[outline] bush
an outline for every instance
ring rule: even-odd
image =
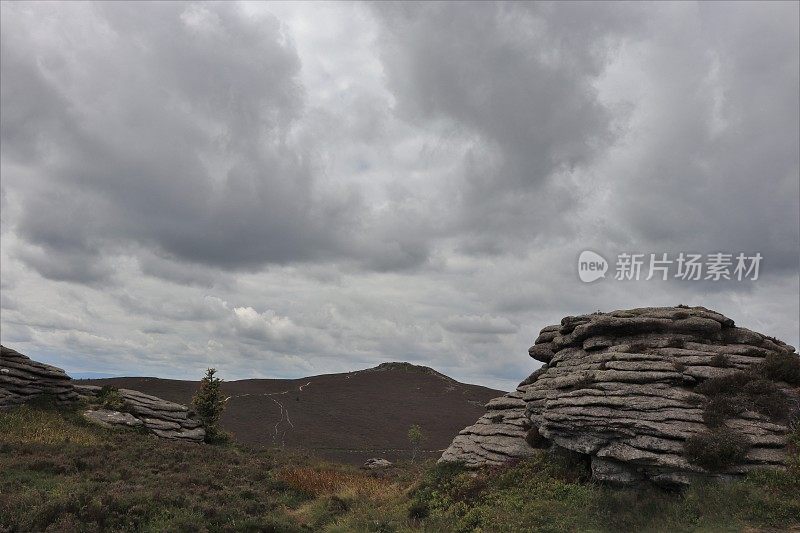
[[[409,428],[407,436],[409,441],[412,447],[412,460],[415,460],[422,443],[426,438],[426,437],[419,425],[415,424]]]
[[[770,353],[759,366],[758,371],[765,377],[774,381],[782,381],[795,386],[800,385],[800,357],[796,354],[786,354]]]
[[[794,364],[800,362],[791,360],[792,356],[785,356],[775,353],[776,357],[768,356],[763,363],[754,366],[750,369],[708,379],[696,387],[695,391],[709,397],[704,414],[704,420],[711,427],[720,426],[725,419],[747,410],[753,410],[763,414],[776,421],[793,421],[798,415],[797,409],[788,397],[771,379],[784,381],[793,379]]]
[[[747,399],[737,395],[722,395],[711,398],[706,405],[703,414],[703,419],[707,426],[714,428],[721,426],[727,418],[740,414],[746,409]]]
[[[125,403],[123,398],[116,387],[110,386],[103,386],[98,395],[98,399],[100,403],[104,408],[116,411],[120,411],[124,409]]]
[[[689,462],[711,471],[719,471],[731,466],[742,463],[750,447],[750,442],[747,437],[737,432],[727,429],[715,429],[710,432],[694,435],[687,440],[684,445],[684,455]]]
[[[755,378],[754,374],[747,372],[737,372],[712,378],[706,380],[696,387],[695,391],[703,395],[712,396],[728,393],[735,393],[742,389],[744,386]]]
[[[408,511],[408,515],[410,519],[417,520],[422,520],[428,517],[430,513],[429,507],[427,503],[422,501],[412,501],[409,507]]]
[[[222,395],[221,386],[222,380],[215,377],[216,369],[209,368],[200,383],[199,388],[192,400],[192,404],[205,428],[206,433],[205,442],[219,442],[228,440],[228,435],[221,431],[218,424],[225,406],[225,400]]]

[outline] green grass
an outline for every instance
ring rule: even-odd
[[[656,489],[616,490],[588,482],[587,466],[568,457],[553,458],[543,452],[534,458],[507,468],[471,473],[456,465],[435,466],[432,461],[400,464],[386,471],[366,472],[354,467],[323,462],[299,454],[278,450],[254,450],[232,445],[199,445],[169,442],[138,431],[112,431],[86,424],[77,413],[37,404],[0,413],[0,531],[332,531],[498,531],[722,531],[783,530],[800,526],[800,471],[755,473],[740,482],[696,485],[683,493],[666,493]],[[800,447],[800,434],[792,440]]]

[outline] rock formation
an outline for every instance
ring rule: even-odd
[[[206,434],[201,423],[187,407],[133,390],[123,389],[114,392],[118,395],[119,409],[109,409],[97,404],[101,397],[101,387],[76,385],[72,383],[71,378],[61,369],[35,361],[13,350],[0,345],[0,409],[8,409],[43,395],[51,396],[59,405],[72,405],[82,399],[92,406],[83,413],[86,418],[105,427],[142,427],[163,438],[202,442]]]
[[[129,389],[118,389],[114,391],[119,395],[123,408],[119,411],[111,409],[90,409],[84,412],[84,416],[92,421],[108,427],[116,426],[143,427],[162,438],[202,442],[205,437],[205,431],[195,414],[185,406],[164,400],[160,398]],[[90,401],[100,399],[102,388],[97,386],[76,385],[76,391],[83,397]]]
[[[787,444],[791,424],[800,418],[799,360],[794,348],[778,340],[734,325],[727,317],[704,308],[679,306],[674,308],[645,308],[567,317],[559,325],[544,327],[528,353],[545,364],[509,394],[487,403],[488,412],[476,424],[463,430],[444,453],[441,461],[461,461],[472,467],[496,464],[530,455],[535,447],[560,447],[586,456],[596,480],[625,484],[646,480],[666,485],[684,485],[696,478],[739,475],[756,468],[784,468],[788,459]],[[736,444],[729,447],[727,464],[714,465],[690,453],[708,439],[724,438]]]
[[[488,465],[500,465],[512,458],[523,458],[533,454],[534,450],[526,441],[526,434],[532,427],[526,415],[526,405],[522,398],[522,392],[518,390],[492,400],[486,404],[487,413],[474,424],[461,431],[445,451],[440,461],[447,462],[463,462],[469,467],[476,467]]]
[[[59,404],[69,404],[76,401],[78,397],[71,382],[71,378],[60,368],[37,362],[14,350],[0,346],[0,409],[4,409],[27,402],[42,395],[52,396]]]

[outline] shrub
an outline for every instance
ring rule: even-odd
[[[414,501],[409,505],[408,514],[409,518],[416,520],[422,520],[428,517],[430,513],[429,507],[427,503],[422,501]]]
[[[684,443],[684,455],[689,462],[711,471],[718,471],[743,462],[750,446],[750,442],[747,437],[737,432],[727,429],[719,428],[706,433],[693,435]]]
[[[800,385],[800,357],[796,354],[786,354],[770,353],[759,366],[758,371],[767,378],[776,381],[782,381],[795,386]]]
[[[225,400],[222,395],[221,386],[222,380],[215,377],[216,369],[209,368],[200,383],[199,389],[195,394],[192,400],[192,404],[205,428],[206,434],[205,438],[207,442],[218,442],[227,440],[227,434],[221,431],[218,424],[225,406]]]
[[[125,403],[123,398],[116,387],[110,386],[103,386],[98,395],[98,399],[100,403],[104,408],[116,411],[120,411],[124,409]]]
[[[753,380],[755,376],[748,372],[737,372],[708,379],[696,387],[695,391],[703,395],[712,396],[723,394],[734,394],[740,390],[748,383]]]
[[[415,460],[422,443],[426,437],[419,425],[415,424],[409,428],[408,433],[408,440],[412,447],[412,460]]]
[[[727,418],[737,415],[746,410],[747,401],[740,396],[721,395],[711,398],[706,405],[703,414],[703,420],[708,426],[713,428],[721,426]]]
[[[771,379],[793,379],[793,364],[797,361],[791,361],[791,356],[783,356],[775,353],[776,357],[767,357],[764,362],[745,371],[741,371],[708,379],[696,387],[695,391],[709,397],[704,415],[704,419],[709,426],[718,426],[727,418],[748,409],[757,411],[777,421],[792,421],[798,416],[798,409],[789,398]]]

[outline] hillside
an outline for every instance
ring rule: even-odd
[[[696,485],[681,493],[668,493],[649,487],[621,490],[588,481],[586,465],[540,451],[520,464],[467,473],[456,465],[433,465],[433,460],[414,463],[405,460],[386,470],[369,472],[352,466],[312,459],[283,449],[256,449],[235,445],[196,445],[160,439],[136,430],[109,430],[87,423],[75,409],[55,408],[38,401],[0,413],[0,531],[164,531],[329,532],[374,531],[388,532],[439,531],[551,532],[572,531],[666,531],[741,532],[798,531],[800,511],[800,474],[796,468],[786,472],[754,472],[741,481]]]
[[[225,382],[222,389],[229,398],[222,422],[223,428],[233,433],[237,442],[257,446],[284,445],[289,448],[305,450],[324,458],[357,464],[368,458],[378,456],[394,460],[409,455],[407,432],[412,423],[420,425],[427,438],[423,445],[429,456],[438,456],[460,430],[481,415],[485,402],[502,393],[485,387],[461,383],[427,367],[400,363],[386,363],[370,369],[338,374],[322,375],[290,380],[276,379],[253,379]],[[189,404],[199,382],[142,377],[76,380],[83,384],[106,385],[137,390],[179,403]]]

